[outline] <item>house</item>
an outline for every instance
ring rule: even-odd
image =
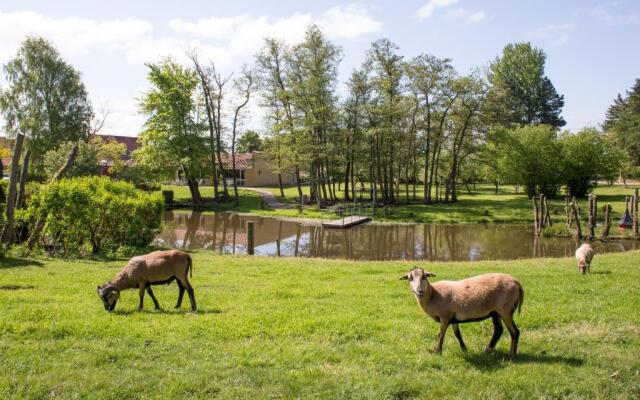
[[[116,135],[98,135],[106,142],[110,142],[114,141],[118,143],[124,144],[126,147],[126,153],[122,156],[122,160],[126,162],[131,160],[132,155],[133,151],[137,150],[140,146],[137,140],[137,137],[122,136]],[[101,175],[109,175],[109,168],[113,163],[109,160],[102,160],[99,162],[101,169]]]
[[[238,186],[265,186],[278,185],[278,174],[275,170],[273,162],[269,159],[265,153],[258,151],[236,154],[235,159],[236,175]],[[226,170],[227,182],[232,185],[233,172],[232,174],[232,155],[224,153],[221,158]],[[282,183],[285,185],[290,185],[295,183],[295,177],[292,171],[282,172]]]

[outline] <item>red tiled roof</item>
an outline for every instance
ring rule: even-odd
[[[251,152],[247,153],[237,153],[235,156],[235,160],[236,170],[245,170],[251,168],[252,165],[251,162],[257,152]],[[222,152],[221,157],[222,161],[226,168],[230,169],[232,166],[232,159],[231,154],[223,153]]]

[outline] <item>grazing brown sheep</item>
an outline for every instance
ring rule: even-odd
[[[517,307],[519,312],[524,298],[524,290],[518,281],[510,275],[495,273],[481,275],[458,281],[441,281],[430,284],[427,278],[435,275],[420,268],[415,268],[399,279],[410,281],[410,286],[420,307],[423,311],[441,325],[435,352],[441,353],[444,337],[450,323],[462,349],[466,349],[458,324],[463,323],[483,320],[491,317],[494,325],[494,333],[484,352],[489,352],[493,350],[503,331],[501,320],[505,323],[510,333],[512,341],[509,355],[510,359],[515,359],[520,332],[512,318]]]
[[[583,243],[575,252],[575,256],[578,262],[578,268],[581,274],[585,274],[590,271],[590,265],[594,256],[594,251],[591,245],[587,243]]]
[[[149,293],[157,310],[161,308],[151,289],[151,285],[169,284],[176,279],[179,289],[179,293],[176,308],[180,308],[185,290],[189,296],[192,311],[196,310],[194,291],[188,280],[187,275],[192,273],[192,259],[187,253],[177,250],[169,250],[165,251],[156,251],[145,255],[133,257],[123,269],[112,280],[105,284],[97,287],[97,292],[103,303],[105,310],[113,311],[122,290],[138,288],[140,298],[138,310],[142,310],[145,290]]]

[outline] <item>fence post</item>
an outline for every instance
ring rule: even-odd
[[[536,236],[540,235],[541,225],[540,227],[539,209],[536,196],[532,197],[534,216],[534,228],[535,234]]]
[[[572,200],[571,206],[573,217],[576,223],[576,227],[575,236],[579,239],[583,238],[582,237],[581,227],[579,218],[578,213],[578,208],[575,201],[575,197],[573,202]]]
[[[250,256],[254,254],[254,222],[250,221],[248,222],[247,223],[247,252]]]
[[[637,188],[636,187],[632,202],[633,227],[633,233],[634,237],[636,240],[640,239],[639,234],[639,218],[638,214],[639,210],[638,209],[639,189]]]
[[[604,229],[601,236],[604,239],[608,238],[611,224],[611,210],[612,208],[610,204],[608,204],[603,207],[604,213]]]

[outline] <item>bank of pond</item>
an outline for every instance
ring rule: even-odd
[[[194,250],[204,249],[224,254],[246,254],[248,249],[247,222],[254,222],[254,254],[262,256],[305,257],[314,257],[359,260],[427,260],[431,261],[504,260],[545,257],[570,257],[581,243],[571,238],[539,237],[534,234],[534,227],[529,224],[367,224],[345,229],[333,229],[322,227],[318,221],[306,221],[288,220],[230,213],[223,213],[166,211],[163,216],[163,227],[153,245]],[[632,240],[613,240],[609,241],[594,241],[592,245],[597,254],[628,251],[640,248],[640,242]]]

